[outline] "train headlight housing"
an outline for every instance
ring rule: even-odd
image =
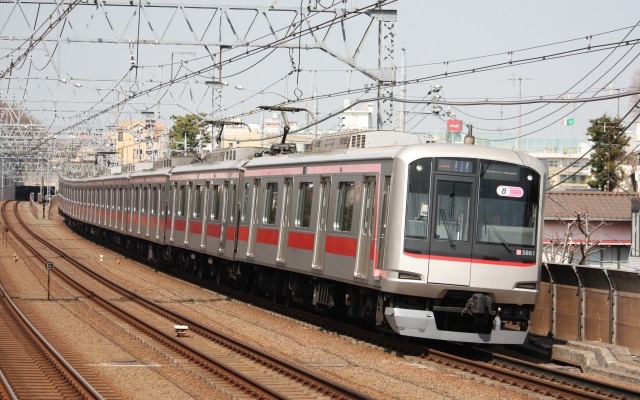
[[[534,282],[527,282],[523,283],[519,283],[516,285],[516,289],[517,289],[536,290],[537,286],[538,285]]]
[[[398,277],[400,278],[398,279],[413,280],[421,280],[421,276],[418,274],[411,273],[407,272],[399,272]]]

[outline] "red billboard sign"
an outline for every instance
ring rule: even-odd
[[[461,132],[462,130],[462,120],[452,119],[451,119],[447,121],[447,127],[449,132]]]

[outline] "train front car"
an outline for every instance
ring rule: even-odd
[[[526,338],[530,314],[536,301],[540,276],[545,170],[542,164],[534,158],[519,152],[467,145],[427,144],[408,147],[399,152],[394,163],[385,255],[381,272],[381,287],[384,294],[384,318],[396,333],[407,336],[460,342],[522,344]]]

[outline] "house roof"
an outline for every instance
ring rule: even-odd
[[[565,219],[575,219],[577,213],[588,213],[590,220],[615,221],[631,221],[631,199],[639,196],[636,194],[631,194],[619,192],[581,191],[547,191],[545,197],[544,220],[551,220],[560,218]]]

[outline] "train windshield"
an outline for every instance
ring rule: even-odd
[[[531,169],[517,165],[487,160],[459,160],[455,165],[468,164],[468,168],[446,169],[439,167],[443,160],[426,158],[414,161],[409,165],[407,194],[405,214],[405,251],[425,254],[429,252],[429,239],[440,239],[452,241],[469,241],[472,231],[475,243],[500,245],[510,249],[510,245],[525,246],[536,246],[536,240],[540,178],[539,174]],[[445,228],[451,225],[452,229],[457,225],[464,226],[465,230],[445,232]],[[440,211],[433,209],[437,203]],[[465,206],[464,210],[455,208]]]
[[[540,176],[532,170],[520,166],[493,161],[483,160],[480,164],[480,179],[478,203],[478,220],[476,237],[478,242],[510,244],[528,246],[534,246],[536,242],[537,220]]]

